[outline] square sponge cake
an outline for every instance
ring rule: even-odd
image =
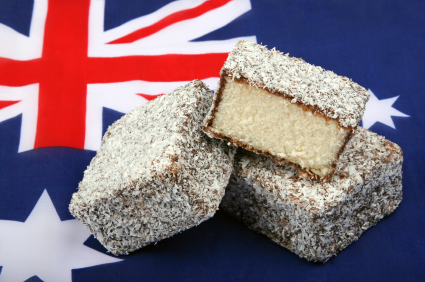
[[[214,215],[222,198],[233,168],[233,159],[236,147],[229,147],[223,141],[209,138],[201,130],[202,122],[212,103],[213,94],[202,81],[196,80],[178,89],[147,103],[124,116],[109,127],[103,139],[101,147],[84,173],[84,177],[79,186],[79,191],[73,194],[69,208],[71,213],[89,229],[105,248],[116,255],[127,254],[146,245],[168,237],[198,224]]]
[[[234,171],[221,205],[224,210],[244,221],[250,229],[263,233],[275,242],[307,260],[325,262],[359,238],[363,232],[394,211],[402,200],[402,167],[403,157],[401,148],[383,137],[359,127],[341,158],[337,171],[329,182],[323,183],[300,177],[297,169],[287,164],[279,165],[269,158],[241,149],[236,153]]]
[[[347,78],[307,63],[301,59],[291,57],[247,40],[242,40],[237,43],[230,54],[221,71],[221,77],[211,110],[204,122],[203,129],[209,136],[222,139],[251,151],[271,157],[280,163],[286,162],[298,167],[302,176],[325,182],[331,179],[341,154],[363,116],[365,105],[370,95],[367,90]]]

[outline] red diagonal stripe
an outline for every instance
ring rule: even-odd
[[[150,101],[160,96],[165,95],[163,94],[154,95],[142,94],[136,94],[144,98],[149,101]]]
[[[17,103],[21,101],[22,100],[17,100],[19,101],[0,101],[0,110],[4,108],[12,105]]]
[[[190,9],[188,9],[174,13],[166,17],[152,25],[145,27],[116,40],[112,41],[106,44],[116,44],[131,43],[133,42],[151,35],[173,24],[181,21],[191,19],[199,16],[211,10],[215,9],[224,5],[232,0],[209,0],[198,6]]]

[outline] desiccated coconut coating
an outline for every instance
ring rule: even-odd
[[[288,165],[277,165],[272,159],[257,155],[240,149],[235,158],[234,170],[221,205],[223,209],[240,218],[252,229],[266,235],[276,243],[287,248],[296,254],[308,260],[325,262],[334,255],[358,239],[363,232],[394,211],[402,199],[402,151],[399,146],[374,133],[359,127],[341,158],[341,164],[330,182],[321,184],[309,179],[300,178],[297,170]]]
[[[269,50],[264,46],[243,39],[237,43],[230,54],[221,71],[221,79],[214,98],[213,106],[205,120],[203,129],[208,135],[225,140],[248,150],[274,158],[276,162],[287,162],[299,167],[304,176],[324,182],[328,181],[334,172],[339,158],[361,119],[365,109],[365,105],[370,95],[367,90],[347,78],[307,63],[303,59],[294,58],[274,50]]]
[[[115,255],[125,254],[194,226],[213,216],[222,198],[231,173],[235,150],[220,141],[208,138],[201,130],[201,124],[212,102],[212,93],[203,82],[196,80],[183,87],[178,88],[171,93],[158,98],[132,111],[110,126],[103,139],[101,147],[89,165],[79,186],[79,191],[73,195],[69,209],[72,214],[85,225],[104,246]]]
[[[336,119],[341,127],[355,128],[363,116],[365,105],[370,95],[366,89],[349,79],[308,63],[301,59],[292,57],[275,50],[268,50],[265,46],[246,40],[240,40],[231,52],[220,73],[235,80],[242,80],[252,86],[268,90],[273,93],[278,93],[290,99],[292,103],[298,103],[307,106],[331,119]]]

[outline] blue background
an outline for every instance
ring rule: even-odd
[[[424,153],[425,135],[424,130],[425,74],[425,1],[264,1],[252,0],[252,9],[228,25],[194,41],[228,39],[234,37],[256,35],[257,41],[306,61],[350,78],[367,89],[371,89],[380,100],[401,95],[392,107],[411,117],[393,117],[396,130],[378,122],[369,129],[400,145],[404,151],[403,178],[404,198],[399,208],[391,215],[363,234],[360,239],[324,265],[306,261],[272,242],[265,236],[252,232],[236,219],[221,211],[211,219],[194,228],[130,254],[122,262],[80,269],[72,271],[73,281],[404,281],[425,281],[425,194]],[[62,221],[72,219],[68,209],[70,198],[95,152],[59,147],[37,149],[18,154],[21,115],[0,123],[0,219],[24,222],[46,188]],[[104,30],[113,28],[132,19],[154,11],[170,1],[106,0]],[[28,0],[0,0],[0,22],[28,36],[33,2]],[[103,109],[103,129],[123,115],[110,109]],[[91,236],[84,244],[105,253],[105,249]],[[36,276],[27,281],[40,281]]]

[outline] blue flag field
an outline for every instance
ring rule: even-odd
[[[371,281],[425,281],[425,1],[361,0],[357,1],[257,0],[182,0],[178,1],[104,0],[0,0],[0,282],[19,281]],[[367,89],[371,95],[360,125],[399,145],[403,151],[403,201],[393,213],[365,232],[359,239],[325,264],[309,262],[273,242],[265,236],[250,230],[240,221],[220,209],[213,217],[198,226],[124,256],[117,257],[108,252],[68,210],[72,194],[76,192],[84,172],[100,146],[102,137],[109,125],[133,109],[195,79],[201,79],[214,91],[221,67],[235,44],[239,39],[246,39],[262,44],[349,78]]]

